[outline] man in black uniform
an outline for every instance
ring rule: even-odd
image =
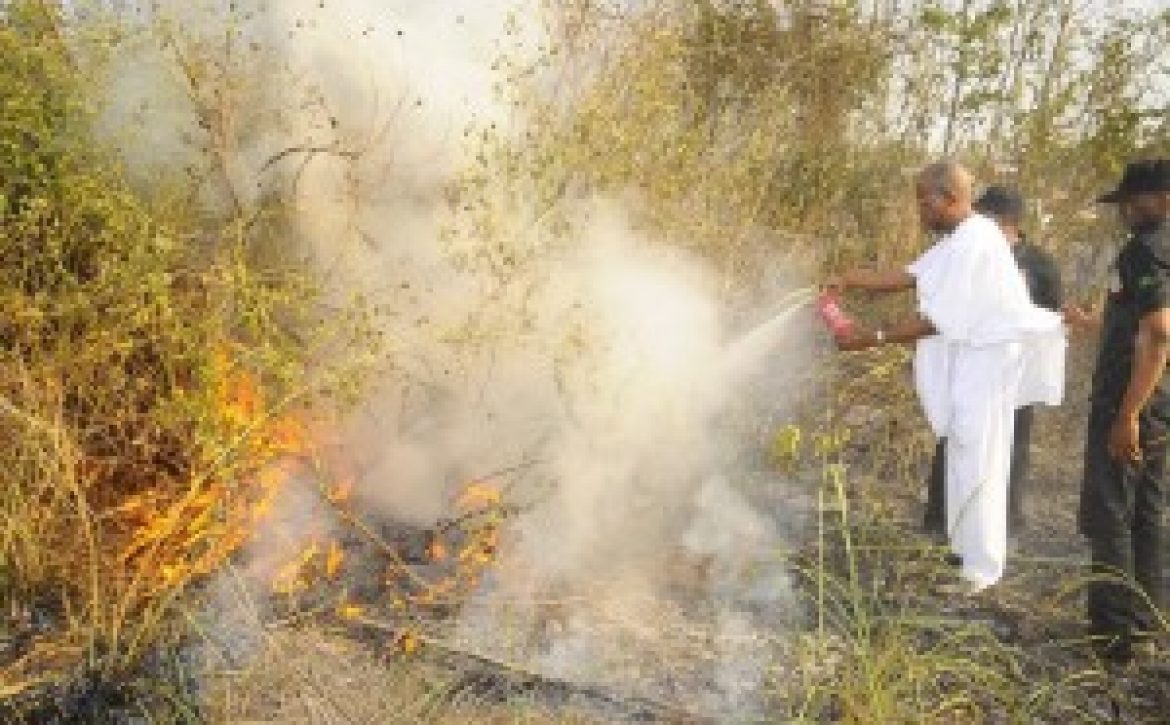
[[[1079,517],[1080,530],[1090,543],[1095,578],[1087,590],[1087,606],[1091,632],[1100,654],[1111,661],[1126,663],[1133,657],[1135,644],[1151,647],[1150,635],[1162,626],[1158,612],[1164,609],[1163,546],[1167,464],[1167,435],[1170,431],[1170,384],[1163,378],[1170,346],[1170,160],[1136,162],[1127,167],[1119,187],[1098,201],[1117,204],[1120,218],[1131,233],[1113,266],[1103,317],[1099,321],[1076,308],[1066,309],[1066,320],[1075,325],[1101,324],[1100,351],[1094,374]]]
[[[1021,228],[1024,211],[1024,202],[1020,194],[1013,189],[1001,186],[989,186],[974,204],[975,211],[994,219],[1010,243],[1017,263],[1025,278],[1032,301],[1038,306],[1057,311],[1061,309],[1061,285],[1059,271],[1053,257],[1042,249],[1026,240]],[[1015,536],[1024,523],[1023,502],[1031,440],[1033,408],[1029,406],[1016,410],[1009,477],[1009,496],[1008,527],[1009,535]],[[945,502],[944,497],[945,439],[937,442],[928,482],[927,499],[924,516],[924,528],[930,533],[940,536],[945,533]]]

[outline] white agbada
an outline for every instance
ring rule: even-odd
[[[975,213],[930,248],[907,269],[915,278],[919,310],[938,333],[918,342],[915,361],[915,386],[933,432],[946,439],[945,489],[947,530],[952,550],[962,557],[961,576],[978,590],[996,583],[1004,572],[1007,549],[1007,494],[1015,409],[1030,404],[1059,405],[1063,394],[1066,337],[1061,315],[1034,305],[1006,238],[994,221]]]

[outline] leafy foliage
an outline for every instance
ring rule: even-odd
[[[0,212],[0,427],[0,595],[15,611],[32,603],[57,620],[64,645],[106,667],[133,660],[161,631],[171,606],[190,582],[220,566],[244,540],[280,484],[270,467],[283,455],[311,455],[303,433],[310,420],[306,406],[356,379],[316,359],[325,347],[335,352],[367,326],[362,314],[323,317],[316,283],[307,271],[267,253],[279,224],[278,204],[213,215],[174,180],[147,191],[132,183],[120,158],[97,129],[98,101],[92,92],[103,68],[79,62],[78,38],[64,39],[60,17],[51,3],[13,2],[0,9]],[[18,689],[40,666],[30,655],[16,671],[4,673],[4,686]]]

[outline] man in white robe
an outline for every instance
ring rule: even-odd
[[[940,235],[935,244],[906,269],[889,272],[854,271],[840,276],[829,284],[839,290],[895,291],[914,288],[919,314],[886,330],[858,330],[839,343],[842,350],[861,350],[889,343],[917,343],[914,382],[928,422],[936,435],[946,439],[945,487],[947,535],[968,591],[975,592],[994,584],[1003,576],[1007,551],[1007,499],[1014,415],[1018,407],[1035,404],[1059,405],[1063,393],[1066,338],[1061,315],[1033,304],[1008,242],[995,222],[972,211],[973,183],[969,172],[951,161],[926,166],[915,184],[921,221],[928,231]]]

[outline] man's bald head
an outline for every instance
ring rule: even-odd
[[[970,202],[973,197],[974,180],[970,172],[959,163],[949,160],[944,160],[930,164],[923,168],[919,175],[919,181],[928,191],[937,195],[959,199],[964,198]]]
[[[920,219],[927,229],[938,232],[949,232],[972,213],[974,179],[970,172],[959,163],[949,160],[944,160],[926,165],[918,175],[916,187]]]

